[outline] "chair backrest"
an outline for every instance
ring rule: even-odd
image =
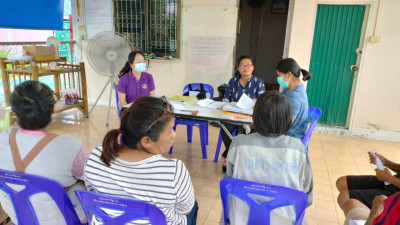
[[[67,225],[81,224],[81,223],[73,207],[73,206],[64,189],[58,182],[42,177],[34,175],[22,173],[18,173],[4,170],[0,170],[0,189],[4,191],[9,197],[13,205],[16,215],[19,224],[40,225],[32,205],[29,199],[31,196],[40,193],[46,193],[53,199],[63,216]],[[6,184],[12,184],[25,186],[26,187],[18,192]]]
[[[303,192],[293,189],[285,187],[238,179],[232,178],[223,178],[220,182],[220,187],[221,199],[223,207],[223,212],[224,224],[226,225],[228,209],[227,205],[228,195],[231,194],[237,197],[249,206],[249,213],[247,223],[249,225],[265,225],[270,224],[270,213],[273,209],[285,206],[294,205],[296,216],[295,224],[301,224],[303,220],[308,199],[307,195]],[[270,201],[260,203],[249,196],[249,194],[264,196],[274,198]]]
[[[211,85],[207,84],[203,84],[203,89],[205,93],[209,93],[210,95],[210,99],[212,99],[214,94],[214,89]],[[196,90],[200,90],[201,86],[200,88],[200,83],[190,83],[192,87],[193,90],[198,89]],[[189,84],[185,86],[183,90],[183,93],[185,93],[189,92]]]
[[[120,120],[120,112],[119,99],[117,90],[118,84],[116,84],[114,89],[115,89],[116,102],[117,112],[118,117]]]
[[[165,216],[160,209],[153,205],[149,203],[133,199],[122,198],[118,197],[100,194],[84,191],[78,190],[74,191],[80,202],[84,210],[87,219],[89,223],[87,224],[91,224],[91,218],[87,212],[88,211],[98,219],[102,221],[104,225],[111,224],[125,224],[132,221],[137,220],[147,220],[153,225],[167,225],[166,221]],[[116,214],[119,216],[110,215],[103,211],[107,209],[114,212],[117,211]]]
[[[320,108],[316,107],[310,107],[308,111],[308,117],[310,121],[310,125],[305,135],[302,140],[302,142],[306,147],[307,153],[308,151],[308,147],[309,141],[311,137],[312,133],[322,112]]]

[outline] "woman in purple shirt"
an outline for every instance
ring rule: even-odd
[[[119,103],[121,106],[125,105],[134,101],[138,98],[144,96],[155,96],[155,88],[154,81],[152,75],[146,72],[146,61],[142,52],[134,51],[129,54],[128,59],[124,67],[119,74],[119,78],[117,90],[118,93]]]

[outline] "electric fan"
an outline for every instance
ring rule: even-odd
[[[96,34],[93,38],[89,40],[86,54],[89,63],[94,70],[100,74],[105,76],[109,78],[97,99],[91,109],[88,115],[89,117],[93,110],[106,88],[109,83],[111,85],[110,90],[108,106],[106,126],[108,126],[110,110],[111,98],[113,92],[118,79],[117,74],[119,71],[125,64],[128,59],[128,55],[132,50],[130,43],[123,37],[113,32],[103,32]]]

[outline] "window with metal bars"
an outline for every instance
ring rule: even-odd
[[[165,57],[180,58],[180,18],[181,0],[113,0],[114,18],[114,23],[115,31],[125,37],[132,45],[133,49],[150,53],[154,53],[156,57]]]

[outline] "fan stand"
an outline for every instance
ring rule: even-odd
[[[89,113],[88,114],[88,118],[97,104],[100,98],[103,94],[105,90],[109,83],[111,85],[110,88],[109,98],[108,105],[107,114],[106,127],[110,126],[109,125],[109,119],[111,104],[112,93],[116,85],[116,80],[115,82],[116,76],[110,76],[108,80],[101,92],[96,100]],[[118,105],[118,102],[117,103]]]
[[[87,49],[87,58],[92,68],[98,73],[105,76],[109,77],[107,82],[89,112],[88,117],[90,116],[93,110],[97,104],[100,98],[103,94],[109,83],[110,85],[110,90],[109,97],[107,114],[106,127],[110,126],[109,125],[109,121],[112,95],[119,77],[117,75],[119,70],[116,68],[122,68],[126,64],[126,60],[128,57],[132,49],[130,44],[123,36],[113,32],[106,31],[95,35],[89,42]]]

